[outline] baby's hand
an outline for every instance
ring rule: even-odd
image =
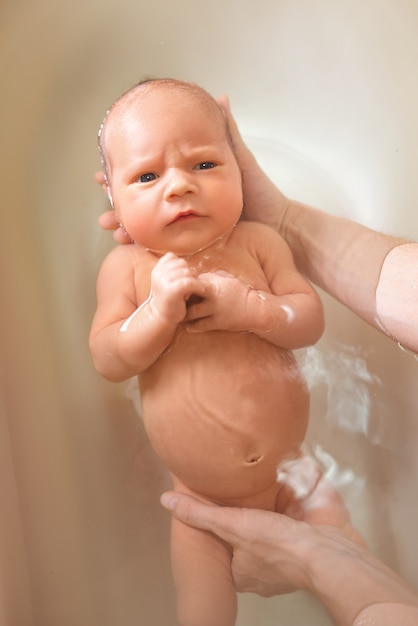
[[[201,273],[198,278],[199,282],[205,286],[203,301],[192,305],[188,308],[186,320],[192,322],[187,327],[188,332],[203,332],[217,330],[240,332],[250,330],[248,298],[252,288],[239,279],[224,271]]]
[[[187,263],[184,259],[178,257],[172,253],[167,253],[160,259],[154,267],[151,274],[151,294],[149,303],[155,313],[166,321],[175,325],[181,322],[185,319],[187,307],[187,302],[193,294],[201,298],[204,296],[206,287],[203,281],[192,275],[191,271]]]

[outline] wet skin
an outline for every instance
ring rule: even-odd
[[[290,351],[284,350],[251,332],[234,333],[219,331],[188,334],[186,327],[190,322],[184,322],[179,326],[174,339],[162,356],[139,377],[145,426],[153,446],[172,473],[193,491],[221,503],[242,505],[251,500],[253,505],[274,509],[277,489],[276,466],[285,458],[297,455],[305,434],[308,422],[309,400],[305,382]],[[223,270],[260,292],[269,292],[269,286],[257,260],[244,246],[248,241],[248,224],[237,226],[227,243],[209,257],[206,251],[188,258],[188,264],[197,273]],[[146,262],[155,265],[155,257],[143,253],[140,264],[143,271]]]

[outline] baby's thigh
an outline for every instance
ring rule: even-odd
[[[211,533],[187,525],[173,517],[171,529],[171,554],[173,574],[176,588],[178,620],[181,626],[235,626],[237,611],[237,597],[231,570],[232,550],[227,544]],[[203,501],[208,502],[208,500],[195,492],[182,483],[177,477],[172,474],[174,489],[180,492],[187,493]]]

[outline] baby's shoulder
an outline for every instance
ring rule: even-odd
[[[237,226],[237,237],[234,244],[239,248],[248,250],[263,266],[267,263],[275,265],[289,263],[292,254],[289,246],[283,237],[270,226],[256,222],[242,221]]]
[[[259,242],[278,241],[283,241],[282,237],[274,229],[267,225],[258,222],[248,221],[240,221],[235,228],[235,234],[240,238],[246,239],[255,243]]]
[[[133,262],[146,256],[148,252],[143,248],[134,243],[130,243],[121,245],[123,244],[118,245],[111,249],[106,258],[109,262],[113,263],[124,262]]]
[[[133,243],[131,244],[117,245],[108,253],[103,262],[101,268],[101,272],[105,272],[107,273],[117,271],[129,271],[139,266],[146,255],[146,251]]]

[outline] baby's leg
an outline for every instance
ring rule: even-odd
[[[237,606],[236,592],[233,584],[231,572],[231,551],[227,546],[212,534],[188,526],[173,517],[171,544],[172,564],[177,596],[177,610],[180,626],[235,626]]]
[[[231,571],[231,560],[232,552],[226,544],[212,534],[189,526],[173,518],[172,523],[171,548],[173,574],[177,593],[177,610],[180,626],[235,626],[237,611],[237,598]],[[188,489],[179,489],[177,485],[178,490],[189,493]]]

